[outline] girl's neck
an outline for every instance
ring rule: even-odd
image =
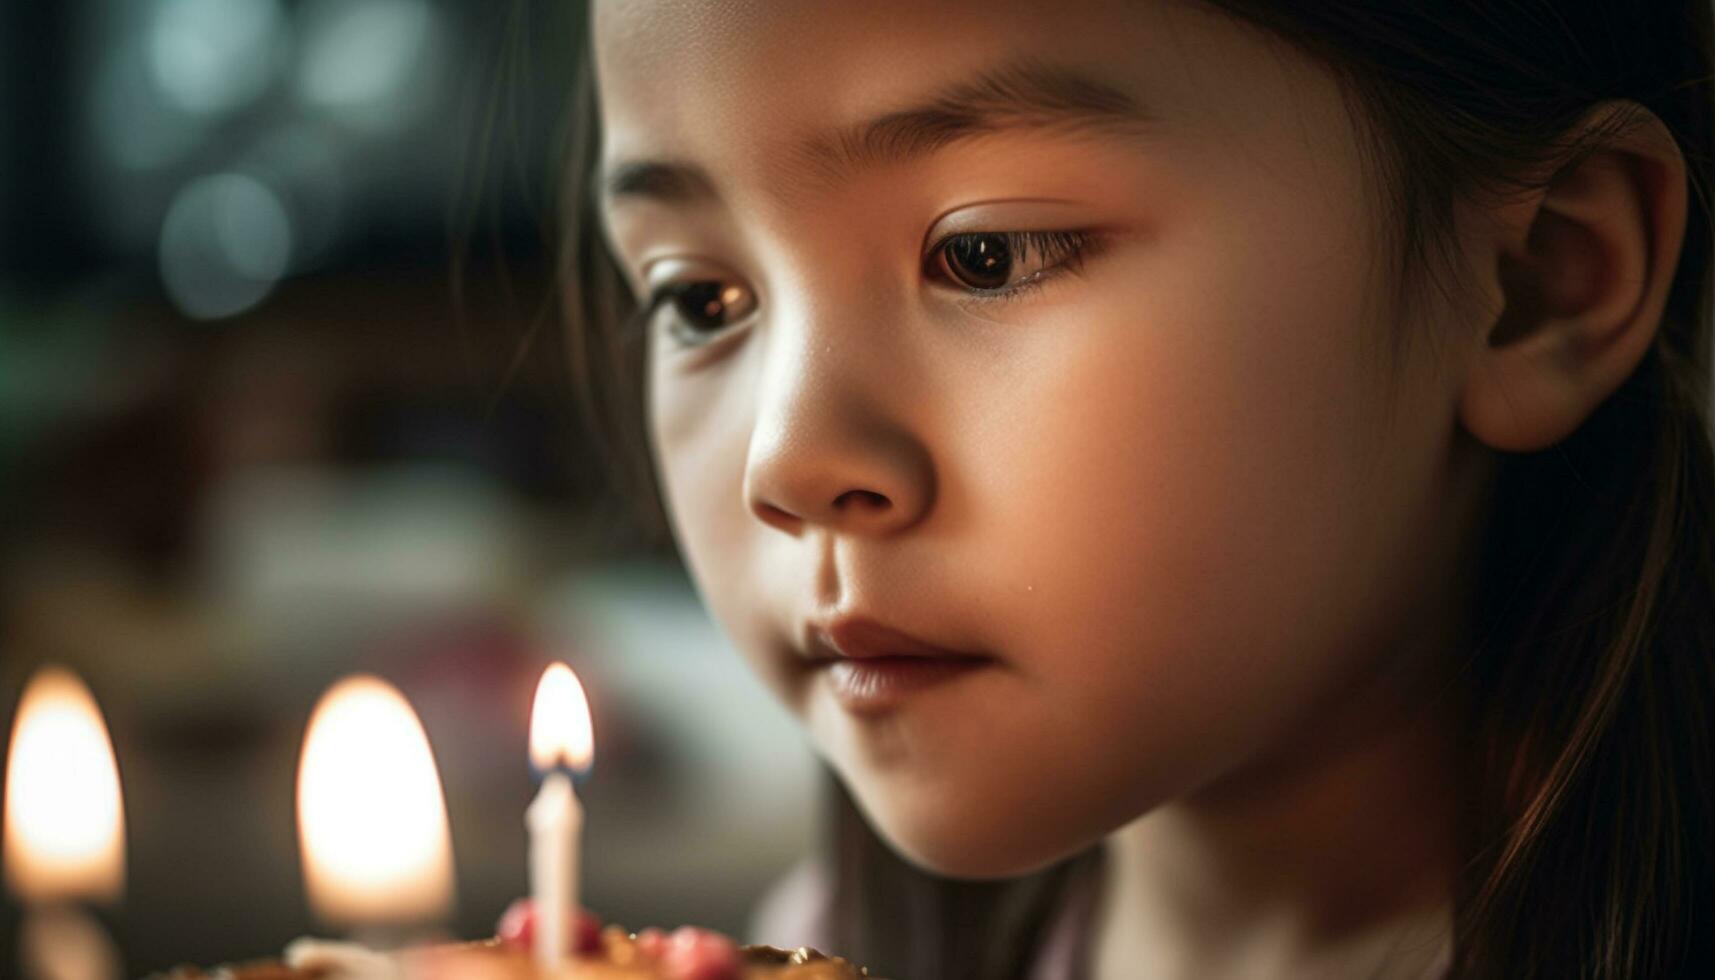
[[[1457,771],[1450,735],[1456,723],[1448,703],[1406,714],[1392,698],[1354,698],[1373,707],[1319,727],[1317,743],[1230,777],[1191,796],[1152,811],[1110,836],[1103,898],[1096,914],[1091,963],[1093,980],[1291,976],[1425,977],[1435,975],[1450,942],[1452,881],[1459,861]]]

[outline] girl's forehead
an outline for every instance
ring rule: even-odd
[[[1169,0],[1072,0],[1050,4],[1020,0],[935,0],[867,0],[861,3],[828,3],[815,0],[597,0],[592,9],[599,49],[622,52],[629,63],[698,68],[714,66],[768,68],[755,60],[765,54],[778,60],[774,68],[834,67],[853,55],[867,61],[891,59],[890,69],[907,70],[923,67],[925,55],[952,55],[1010,38],[1044,50],[1072,36],[1068,29],[1080,24],[1105,24],[1110,31],[1121,19],[1144,26]],[[1044,33],[1048,26],[1058,26],[1059,31]]]
[[[743,196],[749,183],[761,194],[819,188],[806,174],[838,187],[843,173],[818,167],[827,157],[858,156],[898,139],[933,139],[964,126],[1063,126],[1061,132],[1110,126],[1157,142],[1162,160],[1172,155],[1180,169],[1214,179],[1240,161],[1276,171],[1282,180],[1345,181],[1355,155],[1352,123],[1332,72],[1271,36],[1200,5],[1173,0],[1080,0],[1046,3],[1017,0],[878,0],[841,4],[794,0],[596,0],[593,29],[604,135],[604,170],[632,160],[687,160],[714,183]],[[865,128],[889,114],[910,117],[888,131]],[[1314,166],[1314,176],[1291,171]]]
[[[924,94],[979,71],[1027,59],[1037,63],[1077,67],[1135,91],[1149,86],[1163,106],[1185,103],[1184,97],[1219,83],[1222,74],[1212,71],[1217,55],[1233,56],[1210,48],[1208,32],[1219,16],[1172,0],[1088,0],[1048,3],[1019,0],[877,0],[840,4],[795,0],[598,0],[594,5],[595,50],[604,112],[610,127],[622,136],[633,126],[655,135],[752,132],[759,120],[781,127],[860,119],[888,106],[912,104]]]

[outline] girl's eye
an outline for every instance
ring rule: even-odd
[[[1007,297],[1034,286],[1041,280],[1061,270],[1075,270],[1080,260],[1087,256],[1093,243],[1090,233],[1079,231],[1049,232],[980,232],[955,234],[942,239],[927,256],[928,275],[945,279],[973,294],[985,298]]]
[[[646,303],[639,319],[647,321],[664,305],[673,308],[669,328],[682,343],[691,346],[706,342],[708,338],[726,327],[745,319],[756,307],[756,295],[741,283],[725,280],[696,280],[667,283],[657,288]]]
[[[1095,253],[1102,241],[1096,234],[1085,231],[959,233],[945,237],[926,255],[926,274],[932,278],[948,280],[978,300],[1014,299],[1059,273],[1079,271],[1082,261]],[[668,329],[683,346],[698,346],[751,315],[757,307],[757,297],[750,288],[734,280],[708,279],[670,282],[655,288],[632,320],[638,329],[652,321],[662,306],[671,306]]]

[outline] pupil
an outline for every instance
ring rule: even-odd
[[[980,233],[956,236],[949,241],[947,247],[947,258],[950,271],[964,284],[975,288],[992,289],[1004,287],[1011,269],[1012,259],[1006,236],[1000,234]]]
[[[713,330],[725,325],[726,304],[722,297],[722,283],[715,281],[689,283],[679,290],[674,301],[678,311],[685,321],[695,327]]]

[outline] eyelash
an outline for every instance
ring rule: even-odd
[[[964,237],[993,236],[1004,238],[1009,251],[1021,263],[1032,254],[1040,254],[1048,262],[1043,268],[1016,283],[990,290],[966,286],[953,281],[952,285],[980,303],[1011,302],[1039,289],[1046,281],[1063,273],[1075,274],[1081,271],[1083,263],[1094,256],[1104,242],[1100,236],[1088,230],[1063,231],[987,232],[963,232],[942,237],[929,251],[924,261],[925,270],[933,278],[948,280],[949,276],[940,270],[941,258],[950,243]]]
[[[1043,255],[1050,264],[1016,283],[994,289],[983,289],[950,283],[978,304],[1010,303],[1038,290],[1049,280],[1063,274],[1078,274],[1086,261],[1098,254],[1105,241],[1099,234],[1086,230],[1062,231],[980,232],[961,232],[942,237],[925,255],[923,265],[926,274],[935,279],[950,281],[950,277],[940,269],[943,253],[950,243],[961,238],[984,235],[1004,237],[1009,252],[1022,262],[1031,254]],[[627,321],[627,333],[639,333],[647,328],[662,306],[673,301],[686,286],[709,280],[680,280],[657,285]],[[728,327],[693,341],[680,340],[681,346],[700,347],[725,334]]]

